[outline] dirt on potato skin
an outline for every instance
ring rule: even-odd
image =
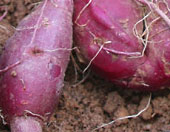
[[[90,73],[89,77],[81,84],[76,85],[78,86],[73,85],[75,76],[74,67],[71,61],[66,74],[65,85],[62,92],[59,105],[50,120],[48,124],[45,125],[44,132],[89,132],[101,124],[109,122],[123,116],[132,115],[137,113],[147,105],[149,97],[149,92],[145,92],[133,91],[117,87],[113,84],[104,80],[93,73]],[[120,121],[101,129],[97,130],[99,132],[157,132],[170,132],[170,90],[168,87],[167,89],[160,91],[152,93],[151,103],[148,109],[142,114],[138,117],[133,119],[128,119]],[[10,32],[0,29],[0,44],[3,45],[8,38],[13,34],[13,30],[17,25],[20,20],[32,10],[37,5],[40,0],[0,0],[0,6],[2,7],[6,6],[8,9],[8,14],[0,24],[6,27]],[[0,132],[10,132],[8,126],[1,125]],[[2,15],[4,11],[0,9],[0,15]]]

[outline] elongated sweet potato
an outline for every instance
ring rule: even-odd
[[[72,0],[43,0],[37,9],[21,21],[16,29],[16,31],[12,37],[8,40],[5,46],[5,49],[0,59],[1,76],[0,85],[0,107],[2,111],[5,121],[11,125],[11,132],[37,132],[42,131],[41,124],[42,126],[43,121],[47,121],[54,109],[58,101],[61,90],[63,86],[63,81],[67,65],[69,60],[70,50],[72,46],[72,7],[73,3]]]

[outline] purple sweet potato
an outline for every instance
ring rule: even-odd
[[[20,22],[13,36],[6,42],[5,49],[0,59],[1,76],[0,85],[0,109],[2,110],[2,114],[6,122],[10,124],[12,132],[38,132],[42,131],[41,125],[48,120],[50,116],[53,112],[55,107],[59,100],[59,96],[63,85],[63,81],[70,54],[70,50],[72,46],[72,22],[73,0],[43,0],[41,4],[29,15]]]
[[[164,88],[170,85],[170,38],[169,40],[170,32],[169,28],[170,22],[168,19],[170,18],[169,8],[170,4],[170,0],[166,0],[164,1],[160,0],[156,1],[142,0],[96,0],[75,0],[74,28],[75,41],[81,52],[88,63],[90,62],[92,69],[105,78],[119,85],[134,89],[147,90],[152,91]]]

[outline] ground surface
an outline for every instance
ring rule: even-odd
[[[93,129],[102,124],[118,118],[124,116],[135,114],[146,106],[148,102],[149,93],[138,92],[122,89],[115,86],[113,84],[103,80],[92,73],[88,77],[82,84],[73,85],[74,83],[75,74],[73,65],[70,63],[66,76],[65,82],[65,86],[62,93],[60,100],[59,106],[55,113],[51,119],[49,124],[45,128],[44,132],[89,132]],[[166,132],[170,132],[170,91],[167,87],[167,89],[159,92],[152,93],[152,97],[150,106],[143,114],[138,117],[134,119],[128,119],[121,121],[119,121],[105,128],[101,129],[97,131],[104,132]],[[4,20],[0,22],[0,25],[5,25],[10,32],[5,31],[4,29],[0,28],[0,45],[4,44],[6,39],[13,33],[14,28],[11,27],[11,25],[15,27],[22,18],[26,15],[37,5],[40,0],[0,0],[0,7],[6,6],[8,9],[8,13]],[[9,127],[1,125],[0,132],[9,132]],[[2,9],[0,12],[0,17],[4,12]],[[10,23],[9,27],[6,23]],[[81,75],[78,76],[81,78]]]

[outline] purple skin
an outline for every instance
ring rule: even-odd
[[[65,73],[69,60],[70,54],[70,50],[72,46],[72,22],[73,0],[44,0],[41,4],[36,10],[21,21],[14,34],[7,42],[5,46],[5,49],[0,59],[1,60],[0,65],[0,69],[9,69],[2,72],[1,76],[2,78],[0,81],[0,106],[3,115],[5,119],[11,126],[11,132],[24,132],[26,131],[17,129],[21,127],[26,127],[30,128],[26,132],[32,132],[32,128],[27,126],[30,121],[29,115],[35,118],[31,118],[33,120],[38,118],[46,122],[50,116],[53,112],[55,107],[59,100],[59,97],[63,83]],[[22,120],[21,125],[19,120]],[[37,132],[41,131],[40,129],[36,131]],[[26,117],[28,118],[23,118],[22,116]]]
[[[138,90],[149,91],[153,91],[164,88],[170,84],[170,64],[167,62],[170,62],[170,40],[168,39],[170,34],[170,30],[166,30],[160,33],[159,32],[163,30],[168,28],[168,24],[163,20],[165,19],[160,19],[149,28],[150,32],[148,40],[148,44],[147,48],[143,57],[136,57],[141,53],[143,49],[143,45],[141,41],[133,34],[133,28],[137,21],[141,20],[144,14],[144,10],[142,4],[136,1],[132,0],[121,1],[115,0],[108,0],[107,2],[103,0],[93,0],[90,4],[79,17],[78,17],[83,7],[87,4],[89,0],[82,1],[78,0],[73,1],[75,5],[74,22],[74,39],[81,52],[84,56],[87,62],[88,62],[95,56],[99,49],[100,45],[104,44],[104,47],[93,61],[91,65],[92,69],[105,78],[121,86]],[[150,23],[153,20],[158,17],[156,11],[154,15],[150,15],[146,22]],[[140,34],[142,34],[144,28],[142,22],[138,24],[137,29]],[[170,4],[170,0],[166,1]],[[105,44],[110,41],[111,43]],[[169,13],[166,15],[170,16]],[[148,8],[149,13],[150,8]]]

